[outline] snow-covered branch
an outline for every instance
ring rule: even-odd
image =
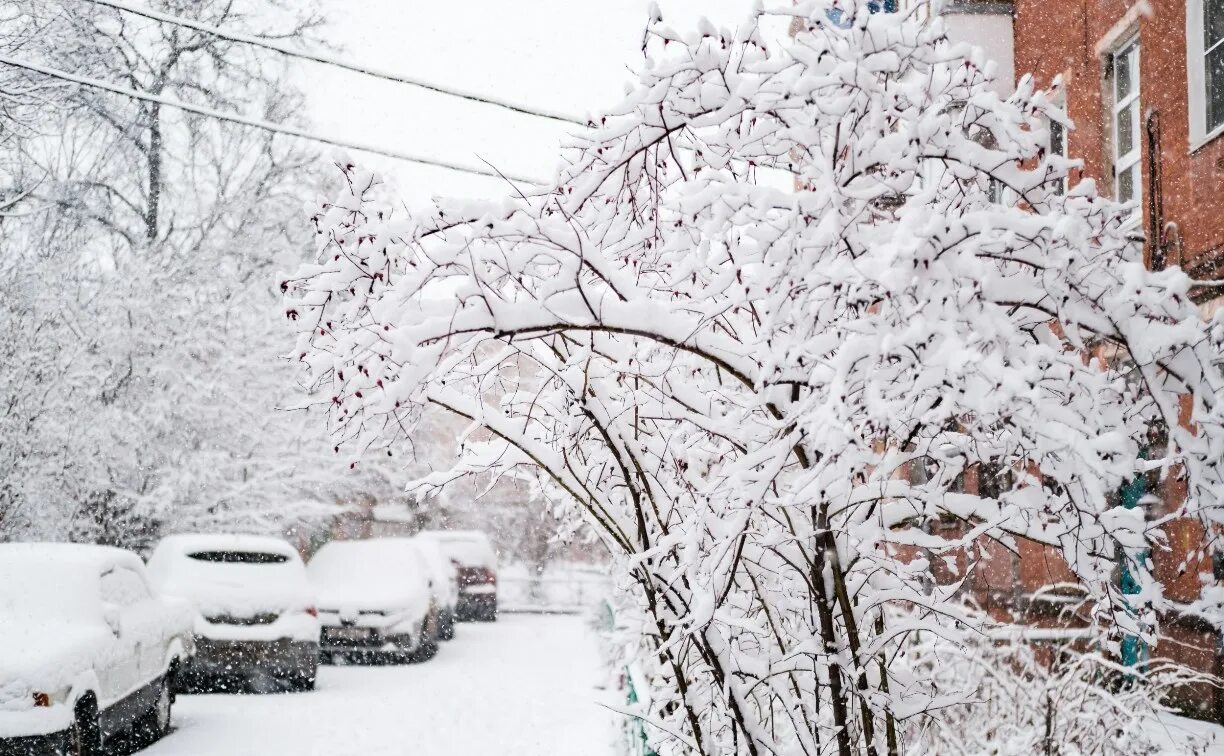
[[[760,12],[732,31],[706,27],[684,36],[657,22],[639,83],[616,111],[573,139],[552,190],[495,203],[444,200],[404,214],[379,197],[378,179],[349,164],[339,192],[314,218],[320,242],[317,262],[284,279],[287,314],[302,329],[296,351],[339,436],[364,441],[407,434],[429,404],[440,404],[470,422],[457,471],[533,473],[578,505],[616,553],[642,614],[643,657],[658,690],[650,716],[677,736],[667,747],[710,754],[894,753],[921,742],[919,722],[974,699],[973,683],[949,691],[921,673],[911,638],[951,638],[983,623],[959,590],[982,556],[977,544],[1031,539],[1056,550],[1085,596],[1095,637],[1151,633],[1164,600],[1140,555],[1151,537],[1139,512],[1119,506],[1116,492],[1155,459],[1188,486],[1186,509],[1207,521],[1218,508],[1224,436],[1219,336],[1200,320],[1182,271],[1150,272],[1121,227],[1130,210],[1098,195],[1090,180],[1059,192],[1072,162],[1043,150],[1048,120],[1067,121],[1052,96],[1026,80],[1004,101],[988,88],[991,66],[945,41],[939,19],[869,12],[866,2],[836,25],[821,1],[796,6],[802,26],[790,44],[767,47],[759,33]],[[937,582],[931,562],[956,552],[968,561],[958,581]],[[1122,559],[1144,588],[1123,596],[1115,578]]]

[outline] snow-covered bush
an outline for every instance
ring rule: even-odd
[[[405,213],[375,198],[377,178],[345,165],[339,193],[318,214],[319,260],[285,279],[287,317],[299,323],[298,355],[340,441],[403,440],[430,406],[470,420],[456,467],[417,482],[427,492],[469,472],[534,475],[596,529],[615,555],[644,627],[639,663],[654,687],[645,717],[662,753],[742,754],[893,753],[915,748],[956,706],[977,700],[973,680],[946,688],[920,669],[935,639],[981,623],[960,601],[960,585],[933,582],[927,558],[961,551],[973,571],[976,541],[1033,539],[1062,555],[1087,597],[1095,644],[1109,654],[1117,632],[1152,638],[1165,598],[1140,555],[1158,533],[1112,495],[1147,465],[1186,477],[1185,515],[1208,521],[1218,509],[1224,438],[1219,350],[1187,295],[1191,282],[1180,270],[1148,271],[1123,225],[1132,210],[1099,196],[1089,179],[1060,191],[1073,162],[1044,151],[1050,120],[1067,122],[1054,97],[1025,78],[1006,101],[989,89],[993,66],[950,44],[922,7],[892,15],[844,2],[805,2],[775,12],[796,18],[794,39],[778,47],[762,42],[759,11],[733,31],[709,26],[681,35],[656,19],[639,81],[620,106],[574,137],[551,188],[524,187],[504,202],[443,201]],[[1139,461],[1153,427],[1167,435],[1160,459]],[[1124,596],[1116,583],[1120,559],[1140,589]],[[964,523],[959,530],[926,527],[940,518]]]
[[[1162,717],[1173,714],[1165,701],[1176,688],[1194,684],[1210,687],[1219,681],[1180,666],[1157,660],[1139,667],[1126,667],[1084,638],[1076,642],[1077,631],[996,628],[983,634],[975,631],[911,639],[910,672],[927,679],[938,689],[971,692],[968,703],[951,706],[939,715],[925,718],[914,727],[911,751],[952,755],[991,754],[1044,754],[1064,756],[1091,756],[1179,753],[1206,753],[1207,743],[1190,732],[1170,732]],[[1050,658],[1039,658],[1044,651]]]

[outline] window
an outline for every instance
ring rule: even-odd
[[[867,7],[870,13],[895,13],[898,9],[898,0],[868,0]],[[832,23],[840,28],[849,28],[852,23],[853,16],[838,8],[833,8],[826,11],[826,15]]]
[[[1057,155],[1065,159],[1068,155],[1067,146],[1067,137],[1066,128],[1061,122],[1050,120],[1048,125],[1049,133],[1049,139],[1048,154]],[[1060,195],[1065,194],[1067,187],[1067,179],[1064,175],[1053,188],[1054,193]]]
[[[141,575],[130,569],[122,567],[116,567],[102,574],[100,583],[103,601],[120,606],[133,606],[151,598],[147,585]]]
[[[1187,0],[1187,63],[1189,90],[1190,132],[1191,146],[1196,147],[1224,132],[1224,0]]]
[[[1139,44],[1137,39],[1120,47],[1112,56],[1110,63],[1113,95],[1112,124],[1115,199],[1120,202],[1128,202],[1138,199],[1141,194],[1140,151],[1140,117]],[[1137,210],[1133,219],[1138,222],[1139,214]]]
[[[994,461],[978,463],[978,496],[985,498],[998,499],[1015,488],[1015,477],[1012,469]]]
[[[987,193],[987,201],[994,205],[1002,204],[1005,197],[1004,186],[1001,181],[991,176],[988,182]]]
[[[288,557],[283,554],[248,551],[202,551],[188,554],[189,558],[200,561],[219,563],[254,564],[276,564],[288,562]]]

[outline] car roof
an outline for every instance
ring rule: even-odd
[[[30,564],[36,562],[51,563],[68,567],[91,568],[101,571],[118,565],[142,570],[143,563],[139,556],[131,551],[110,546],[54,542],[27,542],[23,543],[0,543],[0,562]]]
[[[164,537],[157,545],[156,550],[167,550],[182,554],[200,550],[219,551],[259,551],[289,555],[297,555],[296,549],[284,539],[269,536],[242,534],[214,533],[197,533],[195,534],[177,534]]]
[[[414,538],[398,536],[389,536],[358,539],[333,539],[324,544],[319,550],[328,549],[344,549],[356,551],[385,552],[393,553],[397,551],[419,553],[419,544]]]
[[[485,532],[477,530],[423,530],[418,535],[430,538],[434,538],[444,540],[465,540],[489,542],[489,537]]]
[[[307,569],[315,576],[334,571],[337,567],[337,559],[342,559],[350,566],[361,564],[386,563],[417,569],[427,568],[426,557],[417,542],[407,537],[376,537],[367,539],[348,539],[332,540],[322,545],[307,564]]]

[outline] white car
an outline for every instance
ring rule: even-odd
[[[259,536],[224,534],[169,535],[159,543],[148,560],[149,578],[162,593],[184,599],[194,610],[195,657],[183,669],[179,681],[184,691],[203,688],[240,689],[251,683],[272,683],[267,688],[314,689],[318,663],[320,626],[315,605],[315,595],[298,552],[283,539]]]
[[[497,619],[497,559],[495,551],[487,535],[483,532],[471,530],[432,530],[420,532],[419,537],[437,541],[444,553],[458,566],[459,597],[457,608],[457,618],[466,621],[475,620],[491,622]]]
[[[104,742],[119,732],[133,730],[144,739],[157,739],[169,729],[175,674],[192,654],[191,611],[179,602],[161,598],[150,589],[142,559],[130,551],[94,545],[30,543],[0,545],[0,753],[37,753],[100,754]]]
[[[457,618],[457,608],[459,596],[458,565],[449,558],[435,539],[418,537],[411,539],[420,551],[430,571],[431,585],[439,616],[439,638],[443,640],[453,640]]]
[[[418,548],[406,538],[383,538],[367,540],[332,541],[324,545],[308,563],[307,570],[319,598],[321,661],[393,659],[418,661],[429,657],[437,650],[438,612],[432,597],[428,568]]]

